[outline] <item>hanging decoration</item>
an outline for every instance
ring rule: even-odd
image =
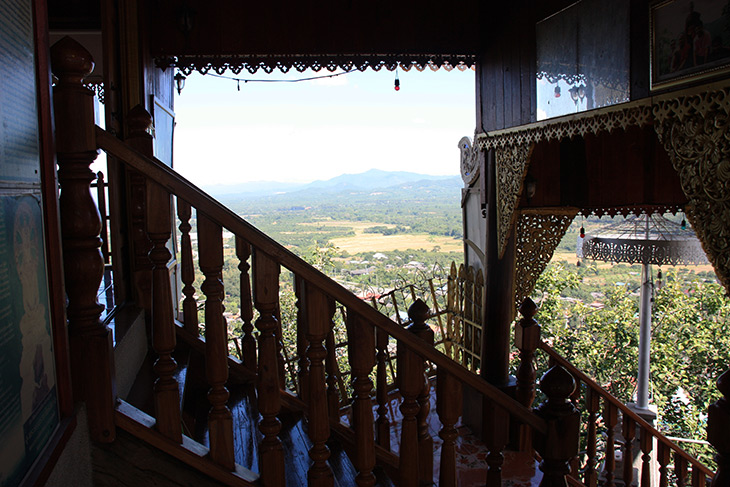
[[[400,89],[400,84],[397,68],[395,72],[395,76],[394,87],[395,91],[399,91]]]

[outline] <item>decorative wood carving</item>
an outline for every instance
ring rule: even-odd
[[[730,291],[730,217],[730,192],[728,188],[730,182],[730,87],[664,100],[654,104],[655,130],[679,175],[683,190],[689,199],[685,211],[707,255],[724,287]]]
[[[495,156],[496,166],[496,182],[497,198],[496,203],[498,251],[500,259],[504,254],[505,246],[508,239],[516,217],[515,210],[522,192],[524,179],[527,173],[530,157],[535,144],[526,144],[522,145],[513,145],[497,148]]]
[[[90,166],[97,157],[97,148],[94,132],[93,92],[82,86],[82,80],[93,70],[93,58],[81,45],[69,37],[64,37],[51,48],[52,69],[58,80],[53,90],[55,118],[58,177],[61,188],[59,204],[63,253],[69,339],[75,400],[86,401],[90,434],[93,441],[112,442],[115,438],[114,414],[116,394],[114,383],[114,368],[112,338],[110,331],[99,319],[104,307],[97,301],[97,294],[104,272],[104,262],[101,250],[101,219],[91,193],[91,182],[96,178]]]
[[[573,137],[577,135],[596,134],[603,132],[610,132],[618,128],[623,129],[634,126],[644,126],[652,124],[652,117],[651,98],[637,101],[553,119],[522,126],[518,128],[477,134],[475,145],[481,150],[533,144],[545,141],[556,140]]]
[[[338,70],[349,71],[355,70],[364,71],[369,68],[378,71],[384,68],[389,71],[397,69],[408,71],[412,68],[421,71],[427,69],[436,70],[442,67],[448,71],[454,68],[463,71],[474,66],[476,61],[476,55],[453,54],[405,54],[317,55],[301,54],[303,55],[229,56],[160,56],[155,59],[156,66],[163,68],[178,67],[186,76],[195,71],[205,74],[211,70],[219,75],[229,70],[236,75],[244,71],[254,75],[259,69],[269,74],[277,69],[285,73],[293,68],[300,73],[308,69],[318,72],[324,69],[331,72]]]
[[[547,265],[565,233],[578,211],[576,208],[558,208],[545,211],[535,210],[522,210],[517,225],[515,277],[515,309],[519,308],[525,298],[529,297],[533,290],[538,278]]]

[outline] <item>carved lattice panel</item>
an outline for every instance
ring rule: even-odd
[[[726,290],[730,289],[730,87],[662,101],[654,105],[655,127],[657,134],[680,177],[682,188],[689,200],[686,213],[719,279]]]
[[[495,159],[496,164],[497,212],[498,250],[501,259],[515,216],[515,210],[522,192],[523,182],[527,172],[530,157],[534,144],[524,145],[506,146],[496,150]]]
[[[552,257],[554,252],[578,211],[576,208],[563,208],[538,211],[534,210],[523,210],[520,214],[516,227],[515,297],[515,313],[526,297],[530,296],[538,278],[545,268]]]

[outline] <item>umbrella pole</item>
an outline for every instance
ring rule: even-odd
[[[642,264],[642,285],[640,295],[639,318],[639,356],[636,405],[637,409],[648,410],[649,396],[650,359],[651,339],[652,302],[651,266],[646,264]]]

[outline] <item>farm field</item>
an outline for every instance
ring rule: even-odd
[[[404,234],[385,236],[377,233],[371,234],[361,233],[352,237],[332,238],[331,243],[341,251],[346,251],[351,254],[363,252],[381,252],[412,249],[423,249],[430,250],[437,246],[440,247],[440,252],[459,252],[463,250],[463,244],[461,240],[451,237],[427,235],[428,234]]]

